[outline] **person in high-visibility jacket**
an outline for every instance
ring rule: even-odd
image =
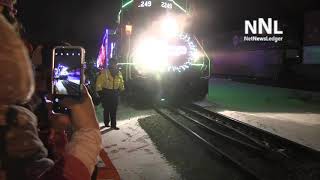
[[[104,123],[106,127],[110,127],[109,123],[110,123],[111,120],[111,128],[116,130],[120,129],[116,126],[116,116],[119,98],[120,91],[124,91],[124,82],[122,74],[117,67],[117,61],[114,59],[110,59],[109,62],[108,68],[105,69],[101,71],[97,79],[96,84],[96,90],[100,96],[102,105],[104,109]]]

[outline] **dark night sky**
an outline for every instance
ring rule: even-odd
[[[121,0],[56,0],[52,1],[44,0],[34,0],[30,1],[24,0],[19,0],[18,4],[19,16],[28,33],[29,38],[36,42],[59,40],[67,41],[77,45],[88,46],[98,46],[102,34],[105,27],[114,27],[116,18],[120,5]],[[273,17],[296,23],[303,18],[303,11],[313,9],[320,9],[317,5],[317,0],[263,0],[192,0],[195,4],[195,16],[194,18],[197,23],[194,30],[203,37],[209,37],[210,34],[217,32],[229,31],[241,28],[244,19],[262,17]]]
[[[119,0],[92,0],[88,1],[80,0],[56,0],[52,1],[42,0],[32,0],[32,2],[24,0],[19,0],[19,12],[20,18],[30,35],[32,39],[50,40],[54,39],[77,40],[94,40],[97,35],[101,36],[101,34],[106,26],[110,26],[114,25],[114,21],[120,5]]]
[[[79,45],[85,47],[90,57],[95,57],[105,28],[115,26],[116,16],[119,10],[120,4],[121,4],[119,0],[92,0],[88,1],[80,0],[56,0],[52,1],[44,0],[34,0],[30,1],[24,0],[18,0],[18,12],[19,18],[22,22],[27,32],[28,37],[33,43],[45,42],[62,41],[69,42],[73,45]]]

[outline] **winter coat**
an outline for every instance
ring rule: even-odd
[[[120,71],[116,72],[114,76],[112,74],[110,69],[104,69],[106,70],[102,70],[97,79],[96,84],[96,91],[98,92],[104,90],[102,89],[114,90],[118,90],[123,91],[124,89],[124,81],[122,75],[122,74]]]

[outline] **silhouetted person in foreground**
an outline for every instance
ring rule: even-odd
[[[33,95],[35,88],[35,84],[34,75],[27,51],[22,41],[10,20],[1,12],[5,8],[8,12],[13,6],[10,0],[0,0],[0,84],[2,85],[0,89],[0,179],[9,180],[33,179],[40,180],[71,180],[75,179],[80,180],[89,180],[97,161],[97,157],[101,149],[101,137],[97,120],[93,104],[86,88],[84,87],[82,102],[76,102],[70,99],[66,99],[62,105],[71,109],[72,118],[71,122],[75,130],[70,142],[67,145],[62,157],[55,162],[47,158],[47,150],[38,135],[37,122],[37,118],[32,112],[21,105],[27,103]],[[49,110],[52,121],[69,118],[69,116],[58,114],[54,114]],[[51,107],[51,102],[47,102],[47,106]]]

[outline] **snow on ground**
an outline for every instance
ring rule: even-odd
[[[67,90],[66,89],[62,83],[63,80],[58,80],[58,82],[56,84],[57,92],[58,90],[59,94],[67,94]]]
[[[313,94],[308,92],[293,91],[288,89],[270,87],[220,80],[210,80],[209,97],[205,100],[201,102],[198,102],[198,104],[210,110],[218,112],[262,129],[314,149],[320,151],[320,103],[311,99],[306,100],[302,98],[306,94]],[[318,97],[316,93],[312,97]]]
[[[150,110],[140,111],[136,111],[128,107],[121,106],[118,113],[119,117],[118,123],[119,131],[106,129],[106,128],[102,130],[103,146],[119,173],[123,180],[134,180],[147,179],[158,180],[181,179],[179,175],[175,170],[158,151],[145,131],[139,126],[138,120],[139,118],[148,117],[156,112]],[[100,123],[101,127],[104,123]]]
[[[303,145],[314,149],[320,151],[320,144],[319,140],[320,136],[320,114],[310,114],[288,113],[253,113],[247,112],[231,111],[226,109],[220,108],[213,106],[208,106],[207,109],[212,110],[233,118],[249,124],[267,131],[285,138]]]
[[[127,180],[138,180],[142,179],[153,180],[164,180],[177,179],[192,180],[196,179],[207,180],[215,179],[234,180],[248,180],[248,175],[229,162],[221,158],[220,155],[213,153],[201,145],[197,140],[192,138],[182,130],[177,127],[171,122],[167,120],[152,110],[135,110],[125,105],[121,104],[118,111],[118,123],[119,131],[102,128],[104,150],[105,148],[110,158],[116,167],[122,179]],[[102,117],[102,109],[99,105],[97,108],[97,114],[100,120]],[[103,124],[101,120],[100,127]]]

